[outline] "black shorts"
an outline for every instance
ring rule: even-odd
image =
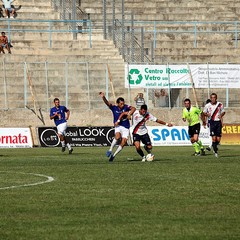
[[[147,132],[146,134],[142,135],[137,134],[133,134],[133,142],[134,142],[138,141],[143,143],[145,145],[151,145],[151,141],[149,136]]]
[[[210,126],[210,136],[214,136],[221,137],[222,133],[222,125],[221,121],[211,121],[209,122]]]
[[[196,134],[198,134],[199,136],[200,130],[200,126],[201,128],[200,123],[198,123],[192,126],[189,126],[188,133],[190,138],[191,138]]]

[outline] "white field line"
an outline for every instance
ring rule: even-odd
[[[24,187],[34,186],[43,184],[52,182],[53,180],[54,182],[54,178],[50,176],[48,176],[41,174],[30,173],[18,172],[4,172],[6,173],[10,173],[17,174],[15,173],[19,174],[18,173],[22,174],[31,175],[47,178],[47,180],[39,182],[26,184],[12,186],[4,187],[0,187],[0,190],[9,189]]]

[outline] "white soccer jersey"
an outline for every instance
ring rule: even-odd
[[[133,114],[132,116],[133,120],[133,134],[137,134],[142,135],[146,134],[148,132],[147,129],[146,124],[145,126],[146,121],[150,120],[151,121],[157,121],[157,118],[151,114],[147,112],[144,116],[139,113],[139,110],[136,110]]]
[[[220,121],[220,118],[219,118],[222,113],[225,112],[224,107],[223,109],[223,104],[220,102],[218,102],[214,105],[211,104],[213,103],[209,103],[205,105],[204,110],[203,112],[207,114],[209,120],[218,121]]]

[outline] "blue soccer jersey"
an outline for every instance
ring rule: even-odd
[[[131,106],[125,104],[121,110],[118,106],[114,105],[110,105],[110,107],[109,107],[113,114],[113,121],[114,123],[117,122],[118,119],[122,112],[127,112],[131,110]],[[122,119],[118,125],[122,126],[129,129],[130,127],[130,123],[126,116],[124,119]]]
[[[57,126],[62,123],[66,122],[66,120],[65,113],[69,111],[65,106],[59,106],[59,108],[53,107],[52,109],[51,107],[50,113],[50,117],[56,114],[57,113],[61,115],[59,116],[55,116],[54,119],[55,125]]]

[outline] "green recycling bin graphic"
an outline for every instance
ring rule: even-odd
[[[129,80],[129,84],[132,85],[139,85],[142,81],[143,77],[139,70],[137,69],[131,69],[129,72],[128,78]]]

